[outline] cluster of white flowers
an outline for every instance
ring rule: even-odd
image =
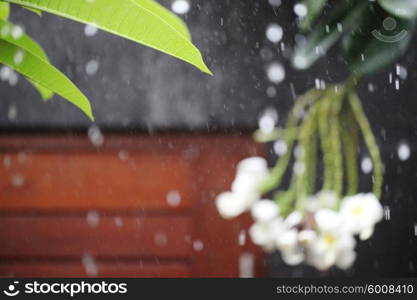
[[[250,229],[249,233],[253,242],[268,251],[280,250],[284,261],[290,265],[296,265],[304,262],[320,270],[326,270],[333,266],[345,269],[351,267],[356,257],[355,247],[357,234],[361,240],[368,239],[373,233],[375,224],[383,218],[383,209],[377,198],[372,193],[349,196],[339,200],[335,193],[328,191],[322,191],[306,200],[305,210],[301,211],[294,211],[286,216],[281,216],[279,207],[274,201],[267,199],[261,199],[257,190],[261,181],[265,180],[268,175],[267,163],[264,159],[256,157],[243,160],[238,166],[236,178],[232,186],[232,191],[220,194],[215,201],[221,215],[226,218],[232,218],[250,209],[254,222]]]
[[[261,157],[251,157],[241,161],[237,167],[237,173],[235,179],[232,184],[231,191],[229,192],[225,192],[219,195],[216,200],[216,205],[219,212],[224,218],[232,218],[237,216],[249,209],[253,203],[260,199],[260,195],[258,189],[260,184],[268,177],[269,173],[266,160]]]

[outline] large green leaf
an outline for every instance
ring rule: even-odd
[[[186,39],[191,40],[191,36],[189,31],[185,23],[178,17],[160,4],[153,0],[130,0],[137,4],[141,5],[145,7],[166,22],[170,26],[175,29],[175,30],[186,38]]]
[[[379,9],[373,9],[369,8],[361,17],[357,19],[358,27],[352,34],[345,36],[342,43],[345,56],[349,67],[355,75],[360,76],[377,71],[387,66],[404,53],[408,46],[411,39],[414,27],[414,20],[395,18],[390,21],[397,25],[395,29],[389,30],[384,29],[383,21],[386,17],[386,13]]]
[[[9,16],[10,9],[10,5],[8,3],[0,2],[0,19],[7,20]]]
[[[23,33],[17,37],[13,37],[12,33],[15,26],[9,22],[0,19],[0,33],[1,31],[0,39],[4,40],[17,46],[34,55],[35,55],[49,63],[49,60],[46,54],[39,44],[32,39],[27,35]],[[35,82],[28,80],[38,91],[44,100],[48,100],[53,96],[53,92],[49,90]]]
[[[409,19],[417,17],[417,0],[378,0],[378,3],[388,12],[394,15],[395,16],[402,18],[407,18]]]
[[[81,109],[89,118],[93,120],[90,103],[80,90],[62,73],[46,61],[28,51],[26,51],[22,48],[17,46],[14,44],[4,40],[0,40],[0,63],[4,64],[12,68],[34,82],[35,82],[50,90],[66,99]],[[19,52],[22,58],[16,61],[16,56]]]
[[[301,30],[305,31],[311,29],[311,27],[315,21],[320,15],[327,2],[327,0],[304,0],[304,2],[303,2],[307,9],[307,14],[300,22],[299,26]]]
[[[336,43],[345,32],[349,32],[356,24],[356,20],[362,13],[368,5],[367,1],[353,1],[343,0],[327,22],[319,24],[307,38],[307,42],[296,48],[292,61],[294,66],[299,69],[308,69],[317,59],[326,54],[329,49]]]
[[[137,0],[96,0],[92,1],[82,0],[3,0],[5,1],[37,9],[71,19],[80,22],[90,24],[94,24],[101,29],[134,41],[181,59],[195,66],[204,72],[211,74],[204,62],[200,52],[183,34],[178,31],[178,24],[172,24],[172,19],[166,18],[166,12],[162,13],[160,8],[149,1]]]

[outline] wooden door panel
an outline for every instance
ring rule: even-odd
[[[176,257],[183,258],[190,257],[192,253],[191,238],[191,218],[170,216],[156,217],[133,216],[113,217],[87,214],[86,216],[10,216],[4,215],[0,216],[0,258],[26,258],[30,257],[45,258],[80,258],[87,254],[96,257],[159,257]]]
[[[100,148],[94,147],[86,136],[17,134],[13,135],[0,135],[0,219],[0,277],[82,277],[86,276],[121,277],[231,277],[261,275],[262,261],[259,249],[249,242],[247,231],[251,221],[248,215],[232,220],[224,220],[219,216],[214,203],[217,194],[229,189],[234,176],[236,164],[244,157],[262,154],[262,148],[253,142],[250,136],[214,134],[158,134],[154,136],[140,135],[105,134],[105,142]],[[86,266],[85,261],[93,260],[95,268],[93,273]]]
[[[93,209],[106,210],[153,209],[178,209],[190,207],[191,188],[189,183],[191,179],[191,169],[190,164],[178,155],[172,154],[134,153],[125,154],[129,157],[120,159],[117,153],[63,153],[1,154],[0,159],[5,165],[0,171],[0,210],[25,210],[29,211],[40,210],[51,210],[76,211]]]

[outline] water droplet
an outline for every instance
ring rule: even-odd
[[[167,238],[166,234],[162,233],[157,233],[154,238],[154,241],[157,246],[162,248],[166,246],[168,242],[168,238]]]
[[[125,150],[121,150],[120,152],[119,150],[118,157],[121,161],[127,161],[129,157],[129,155],[127,151]]]
[[[294,5],[294,12],[297,16],[302,18],[306,16],[308,12],[306,5],[302,3],[298,3]]]
[[[267,76],[270,81],[274,83],[278,83],[282,82],[285,78],[285,70],[281,63],[275,62],[274,62],[270,64],[267,69]]]
[[[84,254],[82,258],[82,263],[86,272],[87,276],[94,277],[98,275],[98,268],[95,261],[94,257],[88,254]]]
[[[98,28],[96,24],[87,24],[84,29],[84,33],[86,36],[91,37],[97,34],[98,30]]]
[[[169,206],[173,207],[177,207],[181,202],[181,196],[179,192],[175,190],[172,190],[167,193],[167,197],[166,199]]]
[[[373,167],[373,163],[371,159],[368,157],[366,157],[362,159],[361,164],[361,169],[363,173],[368,174],[372,171]]]
[[[184,0],[174,0],[171,5],[171,7],[172,11],[178,14],[186,14],[190,9],[190,4],[188,1]]]
[[[306,167],[305,169],[305,164],[302,162],[296,162],[294,165],[293,170],[296,175],[300,175],[304,174]]]
[[[21,64],[23,62],[24,56],[24,52],[21,50],[19,50],[15,53],[14,58],[14,63],[17,65]]]
[[[5,168],[8,169],[10,168],[12,163],[12,159],[9,155],[5,155],[3,159],[3,163]]]
[[[408,74],[407,70],[406,68],[402,66],[397,64],[396,67],[396,75],[400,77],[400,79],[405,80],[407,78]]]
[[[383,209],[384,214],[384,218],[385,220],[389,220],[391,219],[390,208],[389,206],[384,206]]]
[[[7,115],[9,120],[12,121],[16,120],[17,116],[17,109],[15,105],[10,105],[8,109]]]
[[[13,177],[12,175],[11,182],[12,186],[17,187],[22,187],[24,184],[25,180],[23,176],[19,175],[14,175]]]
[[[92,125],[88,130],[88,136],[91,142],[94,146],[99,147],[103,145],[104,141],[104,137],[100,130],[98,126],[94,125]]]
[[[266,91],[267,96],[271,98],[276,96],[277,95],[277,91],[275,87],[273,86],[269,86]]]
[[[266,30],[266,36],[268,40],[274,43],[278,43],[282,39],[283,35],[283,32],[282,27],[275,23],[269,24]]]
[[[260,130],[265,133],[269,133],[273,131],[275,127],[276,123],[278,119],[278,116],[275,109],[271,108],[269,108],[265,110],[261,116],[258,121],[258,125]]]
[[[123,222],[122,218],[118,217],[115,217],[114,220],[115,225],[119,228],[123,227]]]
[[[92,76],[96,74],[99,68],[99,63],[98,61],[93,59],[93,60],[88,61],[85,68],[87,75]]]
[[[241,230],[239,233],[239,236],[238,241],[240,246],[244,246],[246,242],[246,234],[245,230]]]
[[[204,245],[202,241],[200,240],[195,240],[193,243],[193,248],[196,252],[200,252],[204,249]]]
[[[281,5],[282,1],[280,0],[268,0],[268,2],[271,6],[275,7],[279,7]]]
[[[410,155],[410,148],[408,144],[404,142],[403,142],[399,144],[397,151],[398,156],[401,161],[405,161],[409,159]]]
[[[21,38],[24,33],[24,31],[23,27],[19,25],[15,25],[12,30],[11,34],[14,39],[16,40]]]
[[[98,225],[100,221],[100,217],[97,211],[89,211],[87,214],[86,220],[89,226],[94,227],[98,226]]]
[[[283,140],[278,140],[274,142],[273,148],[276,155],[280,156],[285,155],[288,149],[287,143]]]

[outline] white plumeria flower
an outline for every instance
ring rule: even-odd
[[[269,252],[275,250],[276,246],[276,239],[285,229],[282,218],[276,218],[272,220],[265,222],[256,222],[251,226],[249,230],[249,234],[253,242],[257,245],[261,246],[264,250]]]
[[[237,173],[268,173],[267,161],[264,158],[260,157],[250,157],[245,159],[244,159],[238,163],[237,168]]]
[[[251,211],[252,217],[258,222],[267,222],[271,221],[279,216],[279,208],[275,202],[271,200],[265,199],[261,199],[263,200],[257,201],[252,205]]]
[[[301,223],[303,219],[303,215],[299,211],[295,211],[291,213],[285,218],[285,219],[284,223],[288,229],[290,229],[297,226]]]
[[[236,177],[232,185],[232,191],[239,193],[246,193],[257,194],[260,184],[268,177],[269,173],[266,160],[261,157],[251,157],[243,160],[238,164]]]
[[[340,231],[341,227],[342,227],[343,223],[342,215],[340,213],[330,209],[324,208],[323,209],[319,209],[315,214],[314,219],[318,229],[321,232],[335,232]]]
[[[276,243],[278,248],[281,252],[283,261],[290,265],[295,265],[299,264],[304,261],[304,254],[302,248],[299,244],[298,230],[294,229],[284,231],[277,236]]]
[[[218,195],[216,199],[216,206],[218,210],[222,217],[227,219],[235,217],[246,211],[257,199],[257,195],[249,194],[245,193],[241,194],[229,192],[225,192]]]
[[[354,253],[355,241],[351,234],[343,225],[343,220],[340,213],[329,209],[320,209],[315,215],[315,221],[318,231],[318,236],[308,245],[308,262],[320,270],[325,270],[335,265],[345,269],[351,266],[355,260],[356,254]]]
[[[358,234],[362,240],[368,239],[373,233],[375,224],[379,222],[383,217],[383,209],[380,203],[376,197],[372,193],[362,194],[364,193],[344,198],[342,202],[340,211],[345,220],[346,225],[348,229],[354,234]]]

